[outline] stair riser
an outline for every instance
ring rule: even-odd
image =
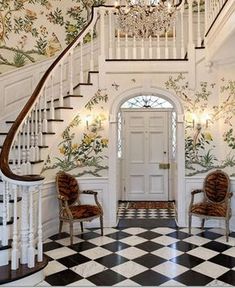
[[[4,250],[0,250],[0,266],[3,266],[8,264],[10,259],[11,249],[11,248]]]

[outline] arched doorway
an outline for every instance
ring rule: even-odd
[[[176,117],[176,123],[175,127],[176,133],[176,142],[177,144],[175,152],[175,166],[173,171],[174,175],[173,176],[174,180],[172,184],[172,189],[174,189],[174,198],[176,205],[176,213],[179,226],[186,226],[185,193],[185,189],[184,185],[185,181],[184,154],[184,117],[182,105],[176,96],[163,89],[159,89],[158,87],[149,87],[141,90],[137,88],[130,89],[122,93],[115,98],[111,106],[110,114],[109,129],[109,195],[109,218],[112,226],[117,223],[117,214],[116,216],[118,202],[121,198],[121,187],[120,162],[118,156],[118,116],[121,106],[129,99],[142,95],[147,95],[156,96],[172,104]]]
[[[140,95],[129,99],[121,105],[118,115],[118,160],[120,167],[120,187],[119,200],[144,201],[163,201],[174,200],[174,195],[172,187],[174,180],[175,173],[174,173],[176,150],[176,115],[173,105],[167,100],[155,95]]]

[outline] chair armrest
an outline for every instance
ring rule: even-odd
[[[204,192],[202,189],[196,189],[192,191],[191,194],[192,195],[193,195]]]
[[[230,192],[228,198],[231,198],[233,196],[233,192]]]
[[[91,190],[84,190],[80,193],[84,194],[97,195],[98,193],[98,192]]]
[[[58,195],[57,198],[62,201],[67,201],[68,199],[68,197],[60,195]]]

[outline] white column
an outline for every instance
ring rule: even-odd
[[[21,211],[21,254],[21,258],[20,260],[21,264],[27,264],[28,258],[28,241],[29,237],[28,232],[29,232],[28,221],[28,212],[29,214],[28,207],[28,187],[24,187],[26,186],[22,187],[22,192]]]
[[[38,241],[37,245],[38,249],[37,254],[37,258],[38,262],[44,261],[43,260],[43,251],[42,234],[42,207],[41,186],[39,186],[38,189]]]
[[[27,263],[28,261],[28,267],[31,268],[35,266],[35,256],[34,241],[34,237],[33,220],[33,199],[34,187],[30,187],[28,190],[29,194],[29,232],[28,237],[29,235],[28,244],[28,258]]]

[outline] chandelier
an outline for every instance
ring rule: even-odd
[[[179,7],[183,0],[127,0],[126,5],[122,6],[116,2],[115,6],[117,10],[117,21],[118,27],[120,31],[128,35],[143,38],[153,37],[168,32],[175,22],[177,8]]]

